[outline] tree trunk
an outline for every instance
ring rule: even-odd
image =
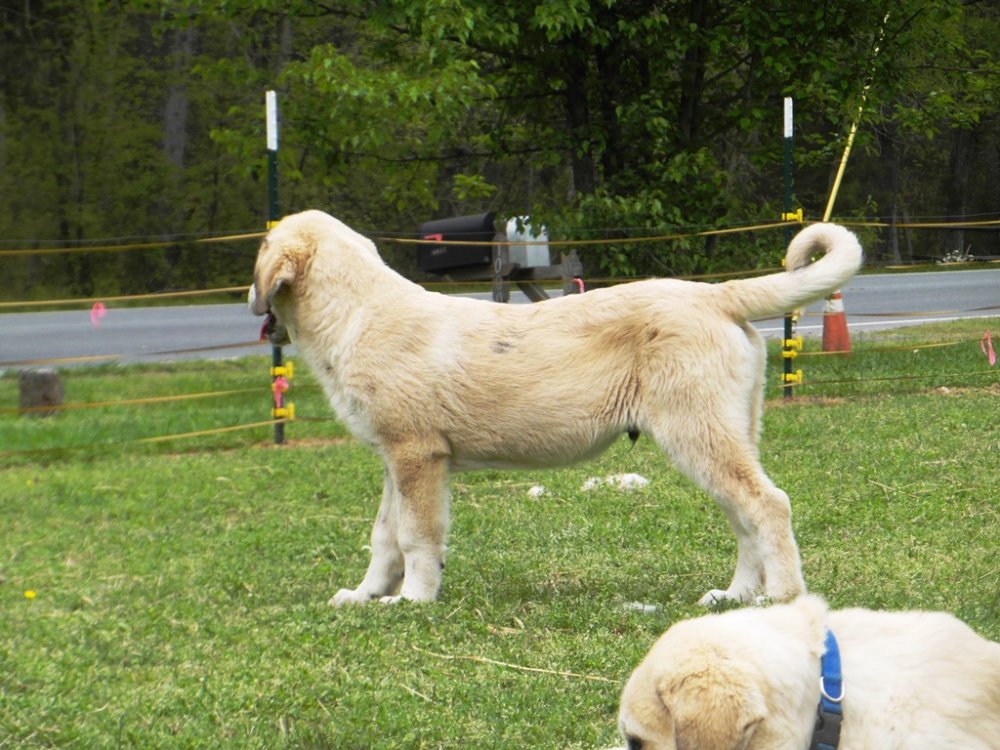
[[[974,131],[967,129],[955,129],[952,135],[952,146],[946,183],[946,213],[949,221],[960,221],[965,219],[967,214],[969,175],[973,167],[974,145]],[[965,232],[961,229],[945,231],[943,254],[963,254],[965,250]]]
[[[187,140],[187,126],[189,103],[186,81],[188,69],[194,52],[195,38],[195,28],[182,28],[175,33],[171,52],[173,59],[173,80],[168,91],[164,112],[164,152],[168,162],[180,172],[184,167],[185,152]]]
[[[592,152],[591,119],[587,93],[588,59],[579,51],[582,45],[579,40],[571,40],[566,43],[567,64],[564,99],[567,122],[572,142],[570,150],[572,181],[569,198],[579,194],[593,194],[597,184],[596,168]]]
[[[167,161],[179,170],[183,170],[186,144],[186,129],[189,103],[186,83],[176,82],[182,80],[178,73],[186,67],[193,52],[194,29],[181,29],[176,34],[173,48],[175,81],[169,88],[164,111],[164,151]]]
[[[169,178],[169,188],[160,200],[159,214],[165,230],[170,231],[176,228],[183,218],[178,209],[182,202],[180,198],[183,192],[183,176],[185,164],[189,103],[187,84],[187,74],[194,51],[195,28],[180,28],[174,33],[171,50],[172,63],[171,82],[167,92],[163,118],[163,147],[165,158],[172,168]],[[167,248],[164,255],[172,277],[180,262],[180,249],[176,246]],[[199,274],[203,274],[204,255],[198,255]],[[172,278],[168,285],[173,285]]]
[[[900,191],[899,179],[900,169],[900,160],[899,151],[896,145],[896,135],[895,128],[888,122],[886,129],[877,128],[877,136],[880,144],[884,162],[889,164],[887,189],[890,197],[889,205],[890,225],[887,234],[887,248],[891,261],[897,263],[901,262],[898,224],[900,209],[899,203]]]
[[[621,124],[618,114],[618,94],[624,87],[621,68],[622,54],[619,42],[612,42],[608,47],[596,50],[596,73],[598,81],[600,117],[604,140],[601,158],[602,178],[605,182],[613,180],[615,176],[624,170],[627,162],[623,141]]]
[[[681,148],[688,148],[696,139],[700,129],[700,107],[703,94],[707,60],[707,50],[704,43],[703,35],[709,21],[711,8],[711,0],[690,0],[688,7],[688,25],[695,28],[692,44],[685,51],[680,76],[681,88],[678,109],[678,124]]]

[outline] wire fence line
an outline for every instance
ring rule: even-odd
[[[267,231],[253,231],[188,238],[183,237],[154,241],[95,244],[86,241],[66,242],[59,246],[0,249],[0,258],[88,252],[115,252],[157,249],[185,244],[197,245],[227,243],[263,238]],[[793,218],[776,221],[683,232],[667,232],[650,235],[548,240],[547,244],[555,246],[593,246],[650,243],[762,231],[814,223],[812,220]],[[1000,219],[944,221],[889,222],[882,220],[838,220],[837,223],[850,227],[886,229],[1000,229]],[[368,233],[371,239],[381,242],[415,245],[460,245],[505,246],[512,247],[538,244],[538,240],[510,241],[495,240],[479,241],[425,239],[381,232]],[[608,228],[598,231],[620,233],[631,230],[626,228]]]
[[[89,450],[107,450],[227,434],[240,431],[263,430],[278,424],[289,424],[293,422],[336,422],[333,416],[312,416],[304,415],[291,418],[275,418],[247,423],[229,424],[202,429],[140,437],[37,448],[8,448],[0,450],[0,458],[24,457],[61,454]],[[180,402],[209,401],[256,394],[264,399],[271,390],[267,384],[250,387],[210,391],[179,393],[149,397],[68,403],[58,405],[34,407],[0,407],[0,418],[22,416],[40,412],[72,412],[130,407],[155,407]],[[952,386],[971,383],[981,384],[985,378],[997,379],[998,370],[992,366],[988,369],[972,368],[967,370],[937,371],[918,374],[895,374],[874,376],[861,374],[846,378],[822,377],[815,379],[804,378],[796,387],[810,388],[840,385],[858,385],[874,383],[934,381]],[[896,352],[911,352],[981,344],[979,339],[963,337],[948,341],[892,346],[878,346],[866,347],[847,356],[853,358]],[[817,356],[846,357],[841,352],[799,352],[798,357]],[[319,389],[316,383],[306,383],[295,386],[299,390]],[[772,363],[780,359],[780,354],[774,353]]]
[[[27,415],[37,411],[73,411],[131,406],[161,405],[174,402],[203,400],[255,393],[265,394],[269,390],[265,385],[250,388],[187,393],[141,398],[64,404],[57,407],[0,407],[0,415]],[[14,302],[0,302],[0,309],[61,306],[114,302],[150,301],[247,292],[248,285],[222,288],[107,297]],[[776,229],[799,223],[794,220],[740,227],[627,238],[549,241],[550,245],[585,246],[668,241],[694,237]],[[150,444],[260,428],[291,422],[294,418],[280,417],[268,420],[108,443],[103,445],[114,447],[130,444]],[[160,248],[179,244],[174,240],[157,242],[134,242],[114,245],[0,250],[0,258],[73,252],[111,252]],[[902,224],[879,222],[840,222],[849,226],[943,229],[1000,227],[1000,220],[962,222],[918,222]],[[126,358],[125,353],[76,357],[0,361],[0,369],[4,368],[119,361]],[[872,378],[803,380],[799,386],[818,386],[859,382],[922,380],[934,377],[930,375],[897,375]],[[962,310],[944,310],[927,313],[900,312],[866,313],[864,317],[906,317],[1000,311],[999,305]],[[969,338],[955,341],[868,348],[869,353],[932,349],[969,344]],[[264,231],[183,240],[188,243],[203,244],[243,241],[263,237]],[[155,355],[183,354],[217,349],[242,348],[264,342],[243,342],[149,353]],[[2,457],[77,450],[95,446],[82,445],[51,448],[0,450]],[[774,268],[685,277],[694,280],[747,276],[781,270]],[[447,242],[396,237],[376,237],[380,241],[408,244],[472,244],[468,242]],[[972,380],[994,373],[993,369],[948,374],[949,381]],[[608,277],[591,281],[606,284],[624,283],[635,279],[620,277]],[[331,421],[329,417],[299,416],[294,421]],[[800,357],[835,355],[835,352],[799,352]],[[535,243],[515,242],[485,242],[486,245],[518,245]],[[455,286],[455,282],[425,282],[425,286]],[[462,286],[475,287],[477,282],[463,282]]]
[[[229,243],[264,238],[266,231],[221,234],[216,236],[141,242],[133,242],[97,245],[81,243],[57,247],[0,249],[0,258],[76,253],[96,253],[159,249],[185,244],[199,245]],[[772,230],[816,223],[799,217],[778,221],[684,232],[673,232],[650,235],[580,239],[546,240],[548,246],[581,248],[612,245],[656,243]],[[216,288],[95,297],[0,302],[0,310],[79,305],[114,302],[156,301],[240,293],[247,293],[249,285]],[[865,228],[930,229],[1000,229],[1000,219],[939,222],[838,221],[843,226]],[[398,236],[375,233],[370,238],[379,242],[418,246],[485,246],[512,247],[538,244],[538,240],[513,241],[501,240],[477,241],[432,239]],[[742,277],[775,272],[781,268],[759,268],[738,271],[676,276],[688,280],[706,280]],[[459,285],[468,288],[485,287],[493,283],[490,279],[460,281],[421,281],[421,285],[429,288]],[[641,277],[617,277],[590,278],[590,283],[612,285],[636,280]],[[918,268],[935,264],[924,262],[914,262],[892,267]],[[981,261],[988,263],[1000,263],[1000,258]]]

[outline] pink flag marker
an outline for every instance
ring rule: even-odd
[[[980,347],[983,354],[987,356],[989,363],[991,367],[995,365],[997,361],[997,356],[994,349],[990,330],[986,331],[980,341]]]
[[[104,304],[100,302],[96,302],[92,307],[90,313],[90,319],[93,326],[98,327],[102,318],[106,315],[107,310]]]

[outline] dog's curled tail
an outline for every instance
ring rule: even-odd
[[[724,298],[723,304],[735,320],[749,320],[782,314],[811,303],[834,292],[856,274],[862,264],[863,252],[857,237],[849,230],[836,224],[818,223],[805,228],[793,238],[786,252],[785,272],[751,279],[736,280],[713,286]],[[826,253],[815,262],[811,262],[812,256],[820,252]]]

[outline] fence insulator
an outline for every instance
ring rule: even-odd
[[[783,373],[782,381],[783,383],[783,387],[789,387],[793,385],[801,385],[803,380],[803,371],[800,369],[792,373]]]
[[[804,346],[804,340],[801,335],[791,339],[783,339],[782,344],[783,348],[782,353],[782,357],[786,359],[793,359],[797,357],[798,353],[802,351]]]
[[[273,419],[286,419],[289,421],[294,421],[295,417],[295,407],[294,403],[289,403],[282,407],[272,409],[272,415]]]

